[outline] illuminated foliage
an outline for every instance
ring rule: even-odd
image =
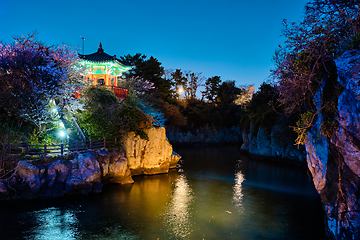
[[[4,43],[0,43],[0,82],[1,86],[0,93],[0,110],[1,118],[7,121],[11,120],[13,128],[20,128],[24,122],[31,122],[36,125],[39,132],[45,131],[47,124],[52,121],[52,117],[49,102],[51,98],[58,102],[59,112],[65,109],[70,110],[80,107],[77,101],[74,97],[74,92],[82,88],[82,82],[80,73],[81,69],[75,70],[74,67],[77,63],[77,54],[66,46],[47,46],[43,43],[38,41],[34,34],[14,38],[13,42],[9,44]]]
[[[125,102],[121,102],[115,95],[113,91],[103,87],[90,87],[85,92],[86,97],[85,102],[84,111],[80,111],[77,115],[80,125],[90,139],[97,139],[105,137],[108,138],[116,138],[120,139],[124,133],[132,131],[138,133],[144,137],[142,133],[142,128],[147,127],[150,121],[146,114],[137,107],[137,103],[133,96],[129,94]]]
[[[354,0],[350,1],[346,0],[314,0],[306,5],[304,20],[299,23],[288,23],[285,19],[283,34],[286,38],[285,45],[279,47],[274,56],[275,67],[272,71],[272,76],[279,96],[278,100],[284,108],[285,113],[289,115],[296,113],[303,113],[297,125],[294,129],[298,136],[297,143],[302,145],[308,128],[312,127],[312,123],[319,112],[323,115],[321,126],[323,134],[329,137],[338,126],[335,120],[337,108],[337,100],[343,89],[337,81],[337,72],[334,60],[347,50],[359,48],[360,18],[360,0]],[[314,99],[315,93],[321,88],[324,90],[320,100],[315,101],[321,105],[314,106]],[[309,113],[314,113],[311,117]]]
[[[333,60],[346,50],[359,47],[360,13],[360,1],[356,0],[351,1],[339,0],[335,1],[321,0],[314,0],[306,5],[305,17],[303,21],[298,24],[294,22],[289,24],[285,19],[283,34],[286,38],[285,45],[279,47],[274,56],[275,64],[275,69],[272,70],[272,74],[279,93],[279,100],[285,107],[285,111],[289,113],[303,109],[311,109],[311,100],[323,80],[330,77],[333,66],[334,68]]]

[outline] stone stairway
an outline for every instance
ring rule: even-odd
[[[86,139],[84,135],[78,125],[75,119],[72,120],[74,121],[63,120],[64,126],[66,130],[68,138],[67,137],[67,142],[71,144],[70,145],[69,147],[73,148],[74,147],[75,149],[76,142],[78,142],[78,146],[82,148],[85,148],[85,145]],[[78,130],[79,128],[79,132]]]

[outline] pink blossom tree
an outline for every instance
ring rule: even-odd
[[[27,120],[35,124],[40,132],[45,131],[47,123],[51,122],[54,116],[52,114],[50,100],[55,100],[57,103],[58,111],[72,111],[80,107],[79,99],[75,99],[74,93],[83,88],[83,83],[81,75],[82,68],[77,67],[77,54],[67,46],[47,46],[36,39],[35,33],[25,36],[15,37],[13,42],[9,44],[4,43],[0,43],[0,83],[2,87],[0,90],[0,110],[2,117],[14,119],[19,127]]]

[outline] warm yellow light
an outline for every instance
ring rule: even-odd
[[[183,88],[181,87],[179,88],[178,89],[178,93],[181,95],[183,92]]]

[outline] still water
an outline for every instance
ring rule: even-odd
[[[134,177],[135,183],[131,185],[114,185],[106,186],[101,194],[91,196],[61,199],[4,202],[0,202],[0,239],[160,239],[242,239],[246,240],[257,239],[326,239],[324,234],[323,217],[320,200],[307,174],[306,169],[262,160],[256,160],[240,154],[237,147],[203,147],[199,148],[178,148],[174,150],[183,156],[181,172],[172,171],[168,174]]]

